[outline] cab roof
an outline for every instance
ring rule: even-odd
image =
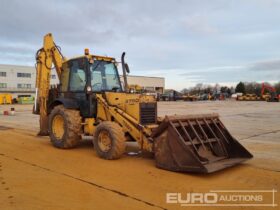
[[[115,58],[111,57],[104,56],[94,55],[83,55],[81,56],[73,57],[69,59],[66,59],[65,62],[72,60],[78,59],[81,58],[85,58],[85,57],[90,59],[97,60],[101,60],[105,61],[114,62],[116,61]]]

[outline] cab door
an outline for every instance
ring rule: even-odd
[[[65,92],[65,97],[77,102],[78,105],[80,109],[81,115],[83,117],[91,117],[92,113],[90,109],[90,102],[89,97],[86,92],[86,87],[90,81],[88,81],[88,74],[89,76],[88,67],[88,60],[85,58],[77,58],[79,59],[74,59],[69,61],[68,63],[69,71],[69,81],[68,90],[66,94]]]

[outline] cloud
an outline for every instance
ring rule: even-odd
[[[205,36],[210,35],[214,35],[218,33],[218,29],[210,24],[206,16],[202,15],[197,15],[197,14],[195,15],[186,17],[186,18],[183,22],[186,28],[186,31],[192,33],[199,35],[203,35]]]
[[[62,49],[63,54],[67,57],[76,56],[82,54],[84,48],[90,48],[91,53],[112,56],[118,59],[123,51],[127,51],[127,61],[130,65],[133,74],[144,75],[165,76],[167,83],[171,87],[179,89],[200,80],[206,83],[225,82],[235,82],[239,80],[258,80],[262,79],[273,80],[278,74],[277,68],[280,49],[278,45],[280,33],[278,28],[280,16],[280,1],[269,0],[245,1],[241,0],[231,1],[215,0],[211,1],[183,0],[168,0],[164,1],[156,0],[129,0],[109,0],[105,2],[101,0],[85,1],[63,0],[59,1],[51,0],[46,1],[20,0],[0,0],[0,63],[24,65],[33,65],[35,52],[42,46],[43,36],[47,33],[52,32],[56,42]]]
[[[252,64],[249,65],[249,69],[253,71],[279,71],[280,73],[280,59],[276,59],[272,60],[269,60],[256,62]]]

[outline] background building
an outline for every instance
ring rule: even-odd
[[[165,86],[165,78],[161,77],[153,77],[141,76],[129,75],[127,76],[128,84],[131,85],[138,85],[142,87],[146,90],[149,91],[154,92],[163,93]],[[121,75],[121,80],[123,83],[123,78]]]
[[[15,98],[19,95],[35,95],[35,88],[36,72],[35,67],[29,66],[6,65],[0,64],[0,92],[11,93]],[[139,85],[145,88],[146,90],[158,92],[162,93],[164,89],[165,79],[161,77],[155,77],[133,76],[128,75],[128,84]],[[51,84],[58,84],[58,79],[55,70],[52,70],[51,77]],[[123,80],[122,76],[120,80]]]
[[[0,64],[0,92],[10,93],[14,96],[12,97],[16,97],[19,95],[33,95],[34,97],[35,92],[35,88],[36,72],[35,67],[28,66],[6,65]],[[51,84],[55,84],[58,83],[58,79],[55,71],[53,70],[52,69],[51,80]]]

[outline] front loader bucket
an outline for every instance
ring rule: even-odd
[[[153,133],[155,157],[157,167],[173,171],[197,172],[202,173],[209,173],[224,169],[235,165],[253,157],[229,132],[220,120],[218,114],[208,114],[206,115],[171,116],[166,116],[157,129]]]

